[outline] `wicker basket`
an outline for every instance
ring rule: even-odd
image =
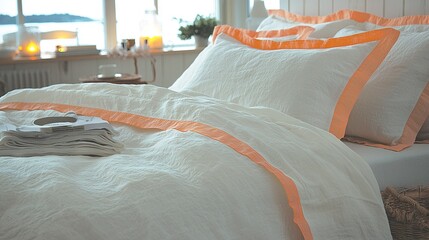
[[[415,240],[424,239],[429,239],[429,187],[405,188],[397,188],[387,187],[382,193],[383,200],[390,226],[392,234],[394,240],[411,239]]]

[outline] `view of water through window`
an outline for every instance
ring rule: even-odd
[[[56,44],[87,45],[95,45],[100,49],[105,49],[102,7],[103,0],[93,0],[89,1],[83,0],[58,0],[54,1],[48,0],[22,0],[23,9],[23,13],[25,17],[25,26],[37,26],[40,32],[44,32],[56,30],[64,30],[77,32],[78,39],[68,40],[42,40],[41,44],[44,51],[54,51]],[[0,0],[0,35],[0,42],[7,46],[17,44],[15,43],[5,42],[5,40],[13,38],[13,34],[17,31],[16,21],[17,11],[17,5],[16,0]],[[5,34],[9,34],[9,38],[5,39]]]
[[[44,51],[53,51],[56,44],[71,45],[96,45],[98,49],[105,49],[105,38],[103,22],[103,0],[58,0],[54,1],[50,0],[22,0],[23,11],[26,26],[37,26],[41,32],[57,30],[77,31],[77,39],[67,40],[42,40],[41,44]],[[180,25],[178,19],[182,19],[186,22],[192,22],[197,14],[208,16],[217,17],[217,7],[216,0],[183,0],[179,1],[175,0],[158,0],[158,16],[162,23],[164,45],[174,46],[193,45],[193,40],[182,41],[177,37],[178,29]],[[137,39],[140,33],[139,25],[145,12],[145,10],[153,6],[153,1],[149,0],[138,1],[132,0],[121,0],[116,2],[116,15],[117,23],[116,28],[118,44],[123,39],[133,38]],[[12,41],[17,30],[16,20],[17,12],[17,0],[0,0],[0,47],[15,47],[16,43]],[[267,8],[279,8],[279,0],[265,0],[265,4]],[[249,0],[250,6],[253,4],[253,0]]]

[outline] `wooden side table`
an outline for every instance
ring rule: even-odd
[[[113,77],[106,77],[94,76],[82,78],[79,79],[80,82],[85,83],[103,83],[124,84],[145,84],[149,83],[143,80],[142,80],[140,75],[136,74],[117,74]]]

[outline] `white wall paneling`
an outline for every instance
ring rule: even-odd
[[[163,62],[162,65],[164,69],[162,70],[163,76],[160,80],[159,85],[162,86],[167,87],[171,85],[173,83],[167,82],[166,83],[165,79],[176,79],[181,75],[185,68],[183,55],[173,55],[166,58],[162,58]]]
[[[304,10],[304,5],[305,1],[298,1],[290,0],[290,11],[297,14],[304,14],[305,8]]]
[[[289,0],[280,0],[280,8],[283,9],[287,10],[289,11],[290,9],[289,4]]]
[[[325,16],[330,14],[334,11],[333,8],[333,1],[331,0],[319,0],[319,15],[321,16]]]
[[[306,15],[316,16],[319,15],[319,0],[309,0],[305,1],[304,12],[305,10]]]
[[[406,0],[405,2],[404,9],[404,13],[406,16],[409,15],[424,15],[425,13],[425,9],[426,1],[424,0]]]
[[[388,2],[389,3],[385,4],[385,17],[392,18],[397,17],[404,16],[404,10],[403,8],[404,4],[404,0],[388,0]]]
[[[366,3],[366,12],[367,12],[380,16],[384,16],[384,0],[367,0]]]
[[[186,69],[191,65],[198,55],[200,53],[194,52],[196,53],[190,53],[183,56],[184,58],[184,63],[183,61],[184,67],[184,69]]]
[[[221,10],[220,13],[220,19],[222,24],[228,24],[237,27],[244,28],[246,24],[246,19],[248,16],[248,8],[249,8],[247,0],[219,0],[219,6]]]
[[[429,15],[429,0],[281,0],[281,8],[297,14],[315,16],[313,15],[325,16],[342,9],[352,9],[371,13],[390,18],[411,15]]]
[[[157,56],[155,57],[156,63],[155,62],[156,74],[156,80],[153,84],[160,86],[167,87],[171,85],[172,84],[167,84],[167,82],[171,81],[166,78],[169,74],[164,73],[164,71],[171,71],[173,70],[168,68],[182,68],[180,67],[176,64],[176,65],[165,66],[163,60],[164,60],[162,56]],[[152,79],[152,75],[150,63],[148,61],[144,63],[146,67],[143,74],[141,75],[145,76],[145,79],[149,79],[150,82]],[[172,80],[173,83],[175,81],[173,80]],[[170,61],[166,61],[167,63]]]
[[[366,1],[364,0],[350,0],[348,1],[349,3],[349,7],[347,8],[354,9],[360,11],[366,11]]]
[[[336,11],[343,9],[345,9],[349,8],[349,1],[345,0],[333,0],[333,10]]]
[[[425,7],[425,14],[428,15],[429,15],[429,0],[426,0]]]
[[[63,72],[62,79],[61,83],[78,83],[80,78],[84,78],[92,76],[98,74],[98,66],[104,64],[116,63],[114,61],[109,59],[107,60],[90,60],[69,61],[65,61],[64,64],[69,66],[68,67],[68,71],[67,72]]]

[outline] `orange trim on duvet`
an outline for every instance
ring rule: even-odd
[[[323,49],[341,47],[372,42],[377,42],[377,44],[353,74],[345,87],[336,104],[330,127],[329,132],[333,134],[340,139],[344,137],[349,116],[355,103],[365,84],[383,61],[395,43],[399,36],[400,32],[396,30],[388,28],[375,30],[344,37],[314,40],[300,40],[279,42],[268,40],[262,40],[256,39],[248,35],[240,29],[231,27],[218,26],[214,30],[213,39],[221,33],[226,34],[246,45],[257,49],[266,50],[291,49]]]
[[[293,212],[293,220],[297,225],[303,235],[304,239],[309,240],[314,239],[310,227],[304,215],[299,195],[298,190],[293,180],[286,175],[280,170],[272,165],[261,155],[255,150],[247,144],[222,130],[205,124],[189,121],[171,120],[147,117],[139,115],[123,112],[118,112],[95,108],[84,107],[50,103],[34,103],[12,102],[10,103],[0,103],[0,110],[53,110],[61,112],[73,111],[78,114],[89,116],[96,116],[112,123],[119,123],[143,129],[157,129],[162,130],[175,129],[182,132],[191,131],[205,136],[222,143],[233,149],[237,152],[247,157],[255,163],[262,166],[279,180],[286,194],[288,203]]]
[[[413,16],[407,16],[395,18],[385,18],[381,17],[368,13],[352,10],[341,10],[329,15],[325,16],[304,16],[296,14],[291,13],[285,10],[279,9],[271,9],[267,11],[269,14],[281,17],[294,22],[298,22],[311,24],[315,24],[335,21],[339,20],[348,19],[354,20],[358,22],[367,22],[375,24],[381,26],[401,26],[408,25],[429,24],[429,15]]]

